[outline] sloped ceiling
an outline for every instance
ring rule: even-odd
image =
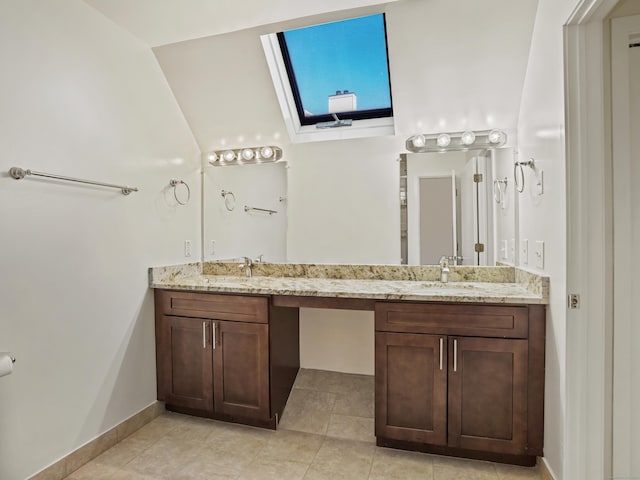
[[[497,128],[512,130],[517,128],[520,104],[538,0],[400,0],[382,3],[374,0],[326,0],[319,2],[292,0],[244,0],[231,2],[196,0],[84,0],[151,46],[202,151],[229,146],[244,146],[269,142],[285,145],[288,137],[260,41],[260,35],[300,26],[381,11],[386,13],[396,137],[406,137],[413,134]]]
[[[288,0],[110,0],[83,0],[87,3],[152,47],[208,36],[221,34],[272,23],[318,14],[396,1],[397,0],[333,0],[311,1]]]

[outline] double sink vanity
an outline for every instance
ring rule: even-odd
[[[276,429],[300,366],[299,308],[323,308],[373,311],[375,320],[375,432],[377,445],[532,466],[542,454],[543,435],[545,306],[548,302],[549,279],[514,267],[450,267],[447,284],[440,281],[441,268],[434,266],[327,265],[254,263],[250,278],[239,269],[237,263],[208,262],[150,269],[150,285],[155,291],[158,399],[173,411]]]

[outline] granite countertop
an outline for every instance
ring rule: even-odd
[[[362,299],[461,302],[519,304],[548,304],[549,277],[508,266],[492,267],[451,267],[448,284],[439,281],[440,267],[424,266],[338,265],[254,263],[252,278],[241,275],[237,263],[206,262],[149,269],[150,288],[261,295],[285,295],[311,297],[353,298]]]

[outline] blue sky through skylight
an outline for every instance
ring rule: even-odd
[[[326,114],[328,110],[328,96],[335,95],[336,91],[348,91],[357,94],[357,110],[390,108],[391,104],[384,21],[383,14],[369,16],[314,26],[284,32],[287,45],[304,110],[314,115]]]

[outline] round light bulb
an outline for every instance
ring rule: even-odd
[[[274,152],[272,148],[268,146],[266,146],[261,149],[260,153],[263,158],[270,158],[273,156]]]
[[[451,139],[450,135],[449,135],[445,133],[441,133],[443,134],[439,134],[436,140],[437,147],[444,148],[450,145]]]
[[[493,129],[488,135],[488,139],[489,143],[494,144],[498,144],[503,142],[505,138],[505,134],[501,130]]]
[[[232,150],[228,150],[223,153],[223,160],[227,162],[229,162],[233,161],[236,157],[235,152]]]
[[[254,155],[254,151],[251,149],[247,148],[242,150],[242,158],[247,161],[253,159]]]
[[[472,145],[474,143],[475,139],[475,134],[471,131],[464,131],[461,137],[461,143],[466,146]]]
[[[216,153],[213,152],[209,154],[208,155],[207,159],[208,157],[209,162],[213,162],[217,161],[218,157],[217,157]]]
[[[421,148],[425,146],[426,144],[426,140],[424,136],[425,135],[420,134],[413,137],[412,142],[413,146],[417,148]]]

